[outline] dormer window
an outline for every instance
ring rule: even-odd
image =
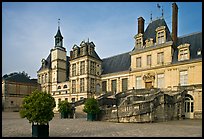
[[[153,46],[153,39],[151,37],[150,39],[146,39],[145,42],[145,46],[148,47]]]
[[[136,41],[135,44],[136,49],[137,48],[141,48],[143,45],[143,34],[140,33],[138,34],[134,37]]]
[[[179,53],[178,54],[178,61],[181,61],[190,59],[190,53],[189,48],[190,44],[181,44],[183,45],[179,45],[178,48]]]
[[[158,27],[156,30],[157,34],[156,37],[157,35],[156,40],[157,44],[161,44],[166,42],[166,33],[165,28],[167,27],[164,26],[160,26],[162,27]]]

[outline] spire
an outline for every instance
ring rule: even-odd
[[[63,38],[60,31],[60,19],[58,19],[58,30],[56,36],[55,34],[55,38],[58,37]]]
[[[62,47],[63,43],[62,39],[63,41],[63,36],[61,35],[60,28],[60,19],[58,19],[58,30],[56,35],[55,36],[55,47],[58,46]]]

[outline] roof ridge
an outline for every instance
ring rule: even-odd
[[[129,52],[126,52],[115,55],[108,57],[102,59],[102,60],[111,58],[122,55],[128,53],[132,52],[131,51],[127,51]]]
[[[188,34],[180,36],[177,38],[181,38],[193,35],[197,34],[202,33],[202,31],[199,31],[195,32]]]

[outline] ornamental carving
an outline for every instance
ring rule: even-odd
[[[149,74],[144,75],[143,78],[144,81],[153,81],[155,79],[155,75],[153,74],[147,73]]]

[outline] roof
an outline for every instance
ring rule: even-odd
[[[102,74],[107,74],[117,72],[125,71],[129,70],[131,62],[130,52],[125,52],[127,53],[124,53],[117,55],[107,58],[102,59]]]
[[[171,35],[168,27],[164,19],[165,18],[161,18],[157,19],[151,22],[146,29],[144,33],[144,42],[146,39],[153,38],[153,42],[156,42],[156,29],[161,26],[165,26],[166,28],[165,27],[166,33],[166,41],[172,41]]]
[[[179,37],[178,37],[176,46],[178,46],[185,43],[189,43],[191,45],[189,46],[190,52],[190,60],[199,59],[197,58],[202,58],[202,53],[201,55],[197,55],[197,51],[200,50],[202,51],[202,32],[196,32],[198,33],[194,33]],[[179,62],[178,59],[178,50],[179,49],[175,48],[175,51],[173,55],[173,63],[175,63]]]
[[[42,64],[39,70],[38,71],[38,72],[44,69],[51,69],[51,55],[50,53],[45,61],[45,65],[43,66]]]
[[[56,37],[54,38],[59,37],[63,38],[61,34],[59,27],[57,33],[55,36]]]
[[[38,84],[37,83],[37,79],[31,79],[27,76],[25,74],[21,73],[13,72],[15,73],[12,73],[8,75],[4,75],[2,78],[3,80],[15,82],[28,83]]]

